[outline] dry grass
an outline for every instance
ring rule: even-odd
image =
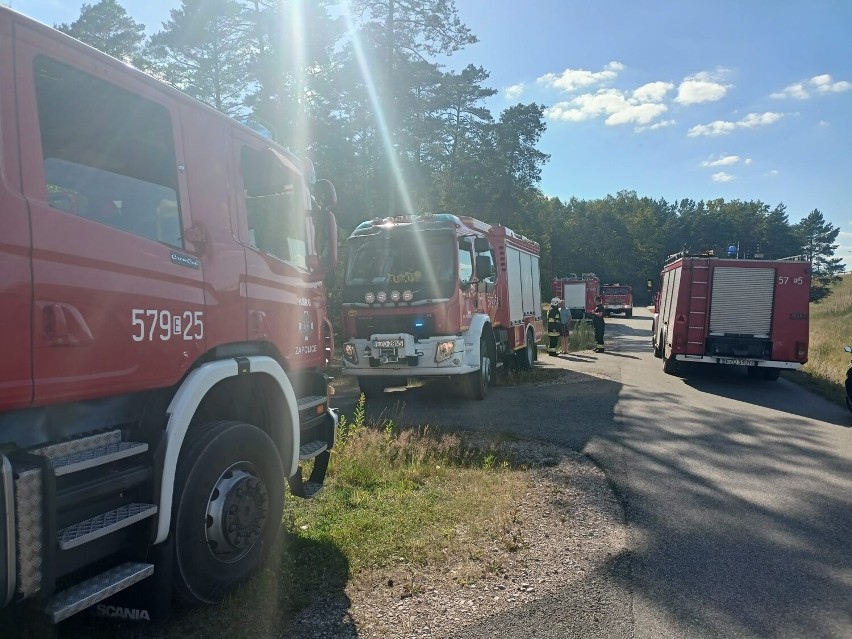
[[[844,394],[843,385],[851,356],[843,351],[843,345],[852,344],[852,276],[846,275],[833,289],[831,295],[819,303],[811,304],[810,317],[809,362],[798,372],[786,376],[835,401],[842,403]]]

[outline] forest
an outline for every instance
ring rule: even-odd
[[[334,0],[182,0],[157,32],[134,20],[117,0],[103,0],[82,6],[78,20],[54,27],[171,85],[262,132],[300,156],[311,158],[319,175],[335,183],[339,201],[336,212],[342,238],[363,220],[378,216],[444,211],[506,226],[540,242],[543,296],[549,298],[550,280],[570,273],[595,272],[603,282],[625,282],[644,293],[646,279],[656,280],[666,256],[683,250],[723,255],[729,245],[768,259],[800,255],[811,262],[814,274],[812,300],[824,297],[843,269],[842,258],[834,256],[839,229],[826,222],[818,208],[791,224],[785,206],[756,201],[692,200],[687,195],[674,203],[624,190],[596,200],[561,200],[544,194],[539,187],[541,171],[550,158],[536,147],[547,127],[542,103],[516,104],[494,114],[487,105],[497,91],[488,85],[489,71],[480,66],[451,69],[452,55],[478,39],[460,19],[453,0],[352,0],[346,6]]]

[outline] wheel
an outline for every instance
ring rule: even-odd
[[[180,598],[191,604],[219,602],[235,586],[249,577],[263,566],[280,528],[284,499],[284,480],[282,464],[275,445],[266,433],[253,425],[237,422],[217,422],[191,433],[177,464],[172,524],[174,551],[174,589]]]
[[[778,380],[780,376],[781,370],[780,368],[771,368],[767,367],[762,369],[763,379],[770,381],[774,381]]]
[[[358,380],[360,392],[364,394],[366,398],[376,397],[384,394],[384,390],[386,386],[386,377],[359,377]]]
[[[465,375],[465,379],[467,395],[472,399],[479,400],[483,400],[487,395],[488,388],[491,383],[492,367],[492,361],[486,338],[484,336],[480,338],[480,366],[478,371]]]
[[[663,362],[663,369],[664,373],[671,375],[675,375],[677,373],[678,369],[677,361],[673,358],[666,358],[664,352],[662,356]]]
[[[658,359],[663,357],[663,352],[662,337],[660,341],[656,341],[652,340],[653,351],[654,357],[658,358]]]
[[[523,370],[528,370],[532,368],[536,357],[536,345],[534,341],[534,337],[532,331],[528,331],[526,335],[526,344],[524,348],[518,351],[516,351],[515,356],[519,368]]]
[[[628,309],[625,313],[626,318],[632,318],[633,312],[631,308],[629,311]]]

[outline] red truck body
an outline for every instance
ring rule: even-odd
[[[495,377],[492,369],[513,358],[529,368],[537,357],[536,342],[543,336],[538,244],[500,225],[491,225],[472,218],[441,213],[373,219],[358,226],[348,240],[349,255],[343,290],[344,374],[357,376],[362,390],[367,395],[383,392],[385,387],[404,384],[407,378],[463,376],[463,385],[472,397],[482,400]]]
[[[552,282],[552,295],[565,301],[565,308],[570,309],[573,319],[583,319],[595,309],[595,298],[600,295],[600,279],[593,273],[584,273],[578,277],[574,274],[560,278],[554,278]]]
[[[624,284],[605,284],[601,286],[601,296],[606,315],[610,315],[614,313],[623,314],[628,318],[632,317],[633,305],[633,301],[632,286]]]
[[[284,479],[290,479],[294,494],[310,496],[321,486],[338,419],[328,404],[326,366],[333,345],[323,277],[336,263],[336,222],[323,202],[334,202],[332,185],[322,180],[311,194],[312,169],[277,145],[215,110],[61,33],[0,6],[0,299],[5,317],[0,346],[0,537],[13,543],[0,543],[0,608],[14,599],[36,599],[55,623],[97,602],[102,613],[145,619],[169,605],[156,597],[176,592],[190,602],[215,602],[260,565],[280,526]],[[123,605],[106,604],[105,598],[138,582]],[[299,459],[313,459],[319,471],[303,483]],[[224,501],[247,516],[235,522]]]
[[[781,369],[798,369],[808,360],[810,268],[807,262],[784,260],[772,261],[729,259],[701,256],[673,256],[662,271],[653,324],[653,345],[657,356],[663,358],[665,371],[674,372],[677,362],[692,362],[747,366],[750,375],[776,380]]]

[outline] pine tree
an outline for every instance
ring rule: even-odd
[[[255,81],[249,69],[250,60],[254,57],[251,41],[247,36],[249,25],[243,6],[234,0],[182,0],[181,8],[171,10],[170,20],[164,24],[164,29],[151,37],[147,53],[152,63],[151,73],[188,94],[230,115],[245,113],[244,100]]]
[[[102,0],[95,4],[82,4],[80,18],[70,24],[66,23],[55,25],[55,28],[126,63],[141,66],[142,45],[145,38],[145,25],[135,22],[116,0]]]
[[[800,242],[805,259],[810,262],[812,275],[811,301],[818,301],[830,294],[830,286],[840,280],[839,274],[843,272],[844,266],[841,258],[833,256],[838,247],[835,242],[840,230],[827,222],[819,210],[815,209],[794,226],[794,231]]]

